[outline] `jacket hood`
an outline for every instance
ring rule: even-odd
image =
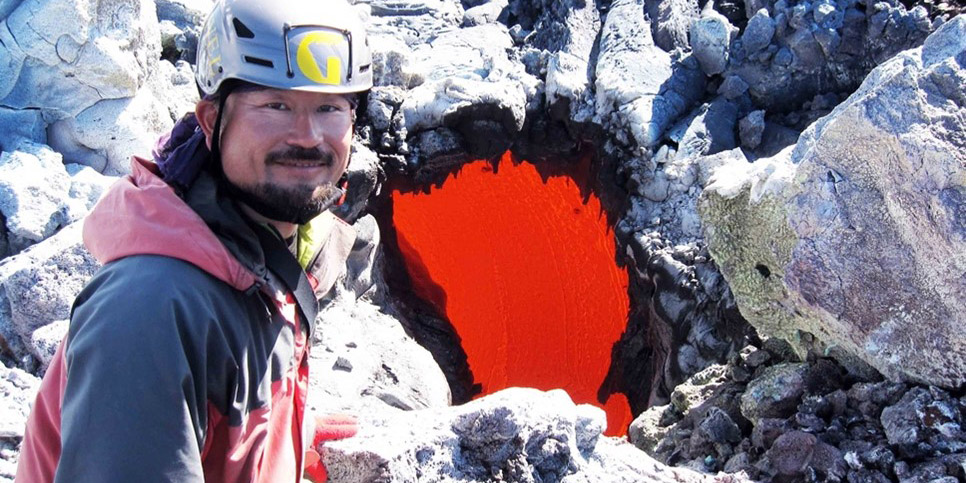
[[[215,234],[200,213],[177,195],[172,187],[161,178],[157,166],[150,161],[135,157],[131,162],[132,173],[114,184],[86,218],[83,228],[83,237],[85,244],[94,257],[103,264],[132,255],[161,255],[186,261],[239,290],[248,290],[259,279],[252,270],[245,267],[259,264],[243,264],[227,246],[224,239]]]

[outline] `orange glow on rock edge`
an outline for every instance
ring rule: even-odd
[[[429,194],[392,192],[393,214],[399,247],[417,295],[430,303],[450,320],[460,337],[476,382],[482,384],[484,395],[512,386],[567,390],[574,402],[601,405],[608,414],[607,435],[623,435],[631,419],[628,401],[619,393],[600,403],[596,396],[611,363],[611,349],[626,326],[628,313],[627,273],[615,265],[615,239],[596,195],[584,200],[579,188],[569,176],[553,176],[544,181],[532,163],[513,164],[507,152],[499,162],[496,173],[488,161],[469,162]]]

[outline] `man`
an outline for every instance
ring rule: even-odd
[[[113,187],[84,222],[85,245],[104,265],[74,302],[69,331],[49,368],[30,417],[16,481],[37,482],[259,481],[296,482],[319,458],[312,441],[355,432],[351,422],[311,431],[312,418],[305,415],[309,347],[319,297],[328,291],[342,272],[355,233],[325,210],[342,196],[357,99],[372,86],[371,61],[363,26],[346,0],[218,0],[201,33],[196,76],[203,96],[193,115],[182,120],[155,154],[156,163],[134,158],[131,174]],[[324,468],[310,468],[307,473],[324,479]]]

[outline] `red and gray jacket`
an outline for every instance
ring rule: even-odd
[[[114,185],[85,221],[84,240],[91,253],[104,265],[75,300],[68,333],[48,369],[27,425],[16,482],[151,481],[299,482],[303,472],[303,455],[313,437],[303,426],[308,378],[308,348],[319,295],[327,293],[343,270],[355,236],[351,228],[327,212],[300,230],[299,262],[276,235],[246,219],[209,174],[203,171],[181,197],[160,177],[155,163],[134,159],[131,174]]]

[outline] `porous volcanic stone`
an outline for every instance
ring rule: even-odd
[[[966,287],[966,128],[966,72],[960,59],[966,54],[966,15],[948,21],[919,48],[899,55],[873,71],[855,94],[809,128],[794,149],[751,165],[734,163],[718,169],[713,185],[704,191],[701,211],[710,250],[732,288],[742,314],[762,333],[786,338],[802,353],[810,347],[829,352],[855,371],[868,373],[864,362],[891,378],[956,388],[966,383],[966,307],[960,302]]]

